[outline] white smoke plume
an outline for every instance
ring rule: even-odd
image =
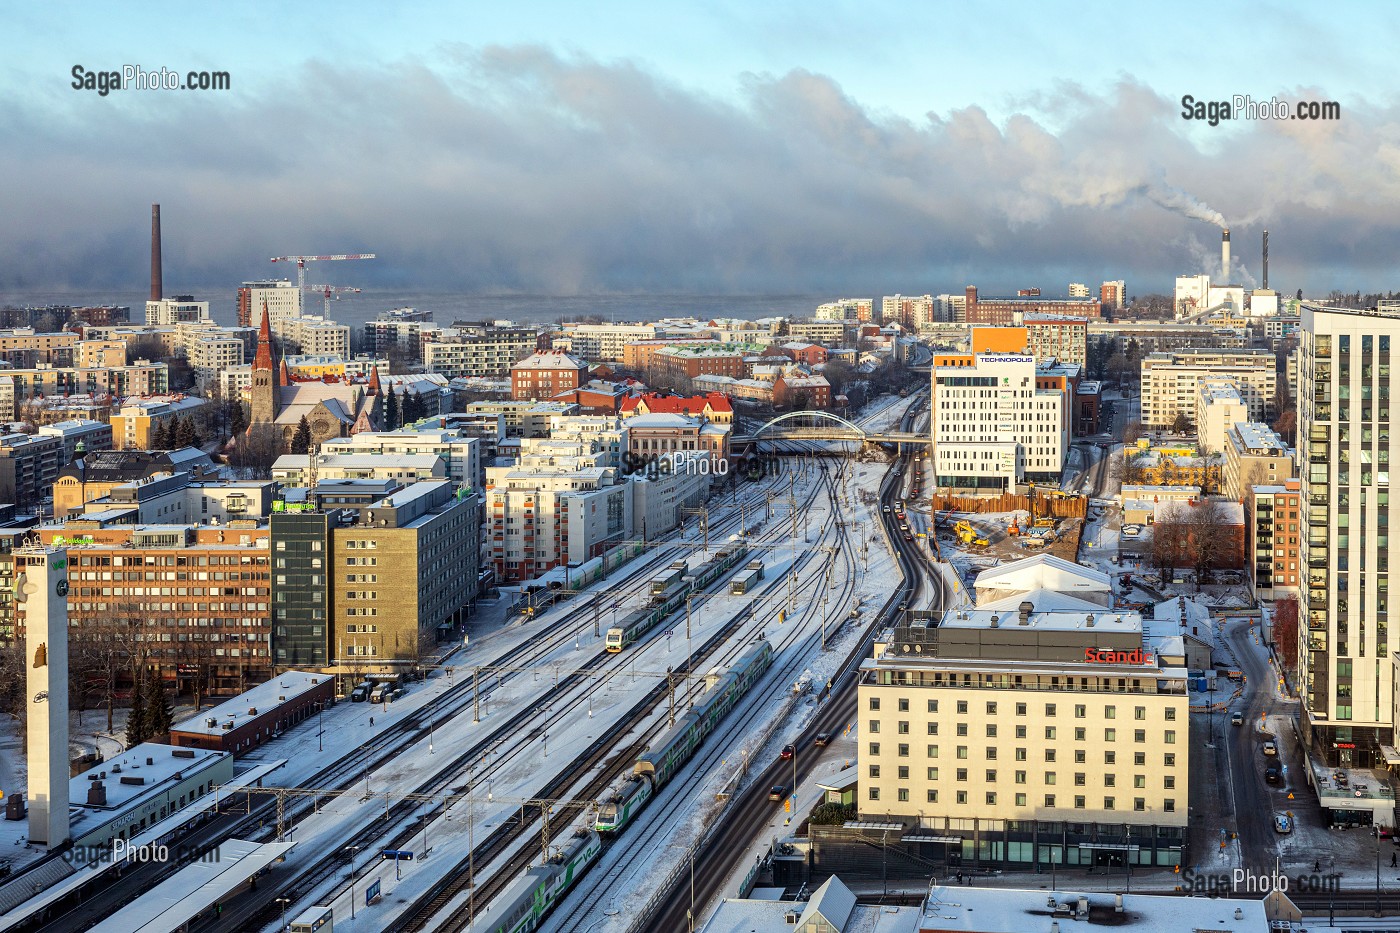
[[[1221,213],[1213,209],[1188,192],[1163,183],[1142,185],[1137,191],[1157,205],[1190,218],[1208,222],[1226,230],[1229,226]]]

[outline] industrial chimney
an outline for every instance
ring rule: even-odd
[[[1228,228],[1222,230],[1222,284],[1228,284],[1230,281],[1230,233]]]
[[[160,204],[153,204],[151,219],[151,273],[150,300],[159,302],[163,297],[163,287],[161,245]]]
[[[1267,230],[1263,230],[1263,237],[1262,262],[1262,289],[1268,290],[1269,253],[1268,244],[1269,235]]]

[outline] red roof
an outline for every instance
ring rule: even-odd
[[[710,411],[728,413],[733,411],[729,398],[721,392],[712,392],[699,396],[662,396],[649,393],[630,397],[623,401],[622,412],[634,412],[644,401],[648,412],[655,413],[683,414],[703,412],[708,404]]]

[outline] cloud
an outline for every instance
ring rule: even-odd
[[[1400,122],[1394,109],[1345,107],[1341,123],[1253,123],[1211,130],[1182,121],[1176,103],[1126,76],[1105,95],[1065,83],[1019,103],[1019,112],[998,125],[975,105],[910,120],[861,104],[828,77],[804,71],[741,75],[730,99],[693,91],[630,62],[602,62],[530,46],[454,47],[433,64],[352,67],[312,61],[267,90],[233,95],[163,94],[0,101],[0,214],[0,289],[139,285],[145,277],[148,204],[163,203],[167,287],[269,276],[271,254],[374,250],[381,259],[326,275],[346,284],[545,294],[646,291],[715,293],[956,290],[973,281],[990,291],[1034,283],[1057,293],[1069,279],[1129,278],[1131,292],[1169,289],[1174,274],[1201,271],[1187,244],[1232,219],[1237,261],[1256,264],[1257,227],[1272,230],[1272,279],[1282,287],[1388,286],[1399,219],[1390,207],[1400,195]],[[1298,89],[1298,96],[1326,99],[1322,89]]]

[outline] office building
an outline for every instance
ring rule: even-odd
[[[1101,316],[1101,306],[1096,298],[1085,297],[1062,299],[1053,299],[1036,296],[999,298],[995,297],[979,297],[977,286],[967,286],[965,290],[965,318],[968,323],[1007,326],[1016,324],[1028,313],[1039,313],[1062,317],[1097,319]]]
[[[62,436],[45,436],[14,433],[0,436],[0,503],[11,503],[25,510],[41,507],[45,498],[52,495],[52,488],[60,469],[64,466],[65,446]]]
[[[1058,483],[1069,444],[1069,405],[1065,389],[1038,387],[1036,360],[1031,356],[1008,354],[954,355],[935,357],[932,375],[931,421],[932,453],[938,487],[987,493],[1013,492],[1017,484],[1027,482]]]
[[[1390,427],[1390,375],[1393,345],[1400,351],[1400,313],[1302,305],[1298,404],[1298,431],[1302,496],[1307,505],[1305,624],[1300,624],[1301,729],[1314,754],[1331,766],[1382,767],[1391,756],[1380,747],[1393,745],[1393,686],[1389,660],[1398,644],[1389,627],[1388,531],[1392,509],[1389,493],[1389,465],[1400,459]]]
[[[485,484],[484,461],[481,453],[483,442],[481,438],[461,435],[449,430],[424,429],[403,429],[393,432],[363,432],[348,438],[328,440],[321,445],[320,452],[325,455],[348,455],[435,456],[443,459],[445,477],[478,492]]]
[[[1206,380],[1233,382],[1247,407],[1250,421],[1273,421],[1276,416],[1274,405],[1277,380],[1275,355],[1267,350],[1218,350],[1202,348],[1189,348],[1180,350],[1149,353],[1141,361],[1141,421],[1146,428],[1169,429],[1180,413],[1190,420],[1194,418],[1200,383]]]
[[[1173,865],[1181,862],[1189,811],[1188,784],[1190,750],[1187,669],[1178,658],[1161,655],[1145,638],[1143,619],[1135,612],[1114,611],[1073,597],[1036,591],[1012,606],[949,611],[938,619],[909,615],[861,666],[858,687],[859,816],[950,840],[967,862],[979,857],[1006,868],[1035,864],[1047,843],[1056,849],[1057,863],[1073,853],[1081,865],[1096,864],[1094,833],[1111,833],[1118,851],[1132,851],[1136,865]],[[1062,839],[1037,838],[1038,828],[1049,823]],[[1039,610],[1038,603],[1076,607]]]

